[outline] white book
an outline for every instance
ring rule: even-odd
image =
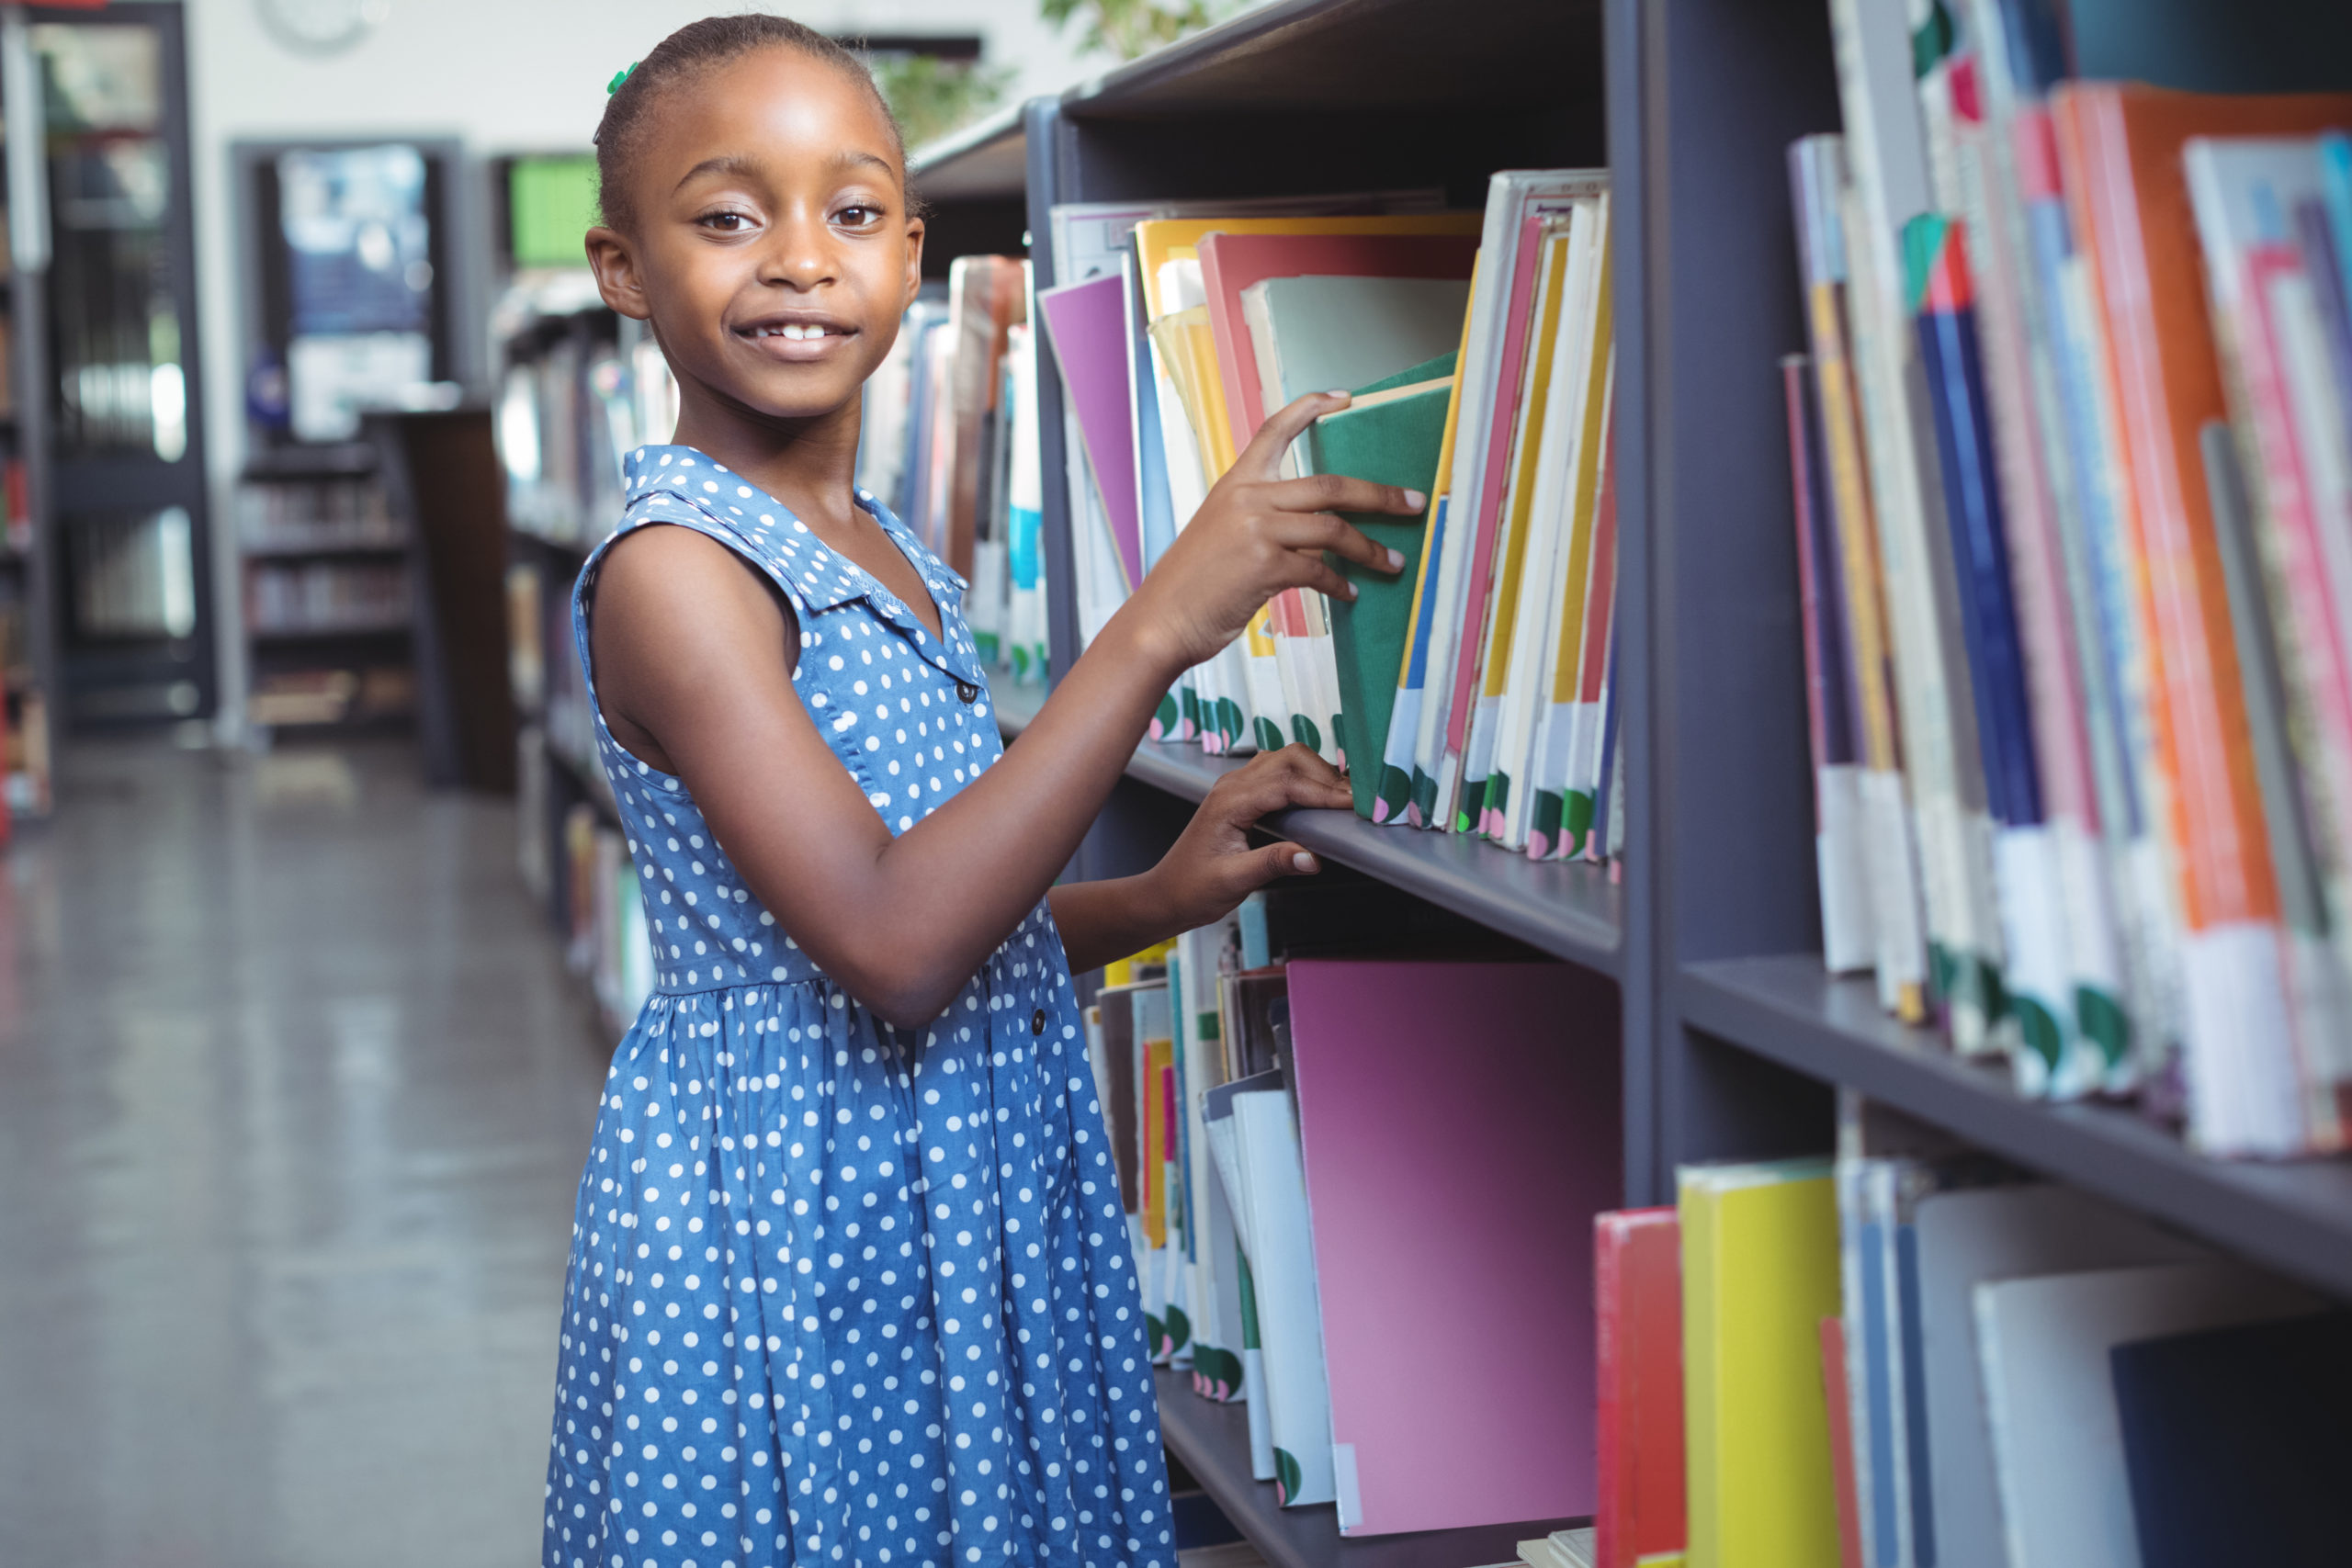
[[[1232,1100],[1249,1224],[1266,1382],[1266,1396],[1280,1499],[1284,1507],[1335,1502],[1329,1403],[1302,1156],[1289,1095],[1282,1089],[1236,1094]]]
[[[1983,1280],[2202,1259],[2206,1250],[2090,1195],[2062,1186],[2037,1183],[1937,1193],[1920,1200],[1914,1218],[1924,1353],[1927,1426],[1939,1562],[2009,1568],[1991,1450],[1984,1416],[1984,1395],[1973,1314],[1973,1289]]]
[[[2141,1558],[2108,1352],[2119,1345],[2231,1325],[2279,1319],[2324,1310],[2325,1302],[2300,1287],[2236,1264],[2211,1260],[1977,1283],[1972,1291],[1988,1426],[2010,1568],[2139,1568]]]
[[[1597,510],[1598,446],[1606,437],[1605,410],[1611,389],[1609,327],[1601,319],[1609,209],[1603,197],[1580,209],[1562,325],[1564,341],[1555,356],[1532,520],[1535,526],[1522,571],[1521,603],[1495,752],[1489,762],[1487,835],[1515,852],[1525,847],[1539,781],[1535,745],[1539,714],[1549,715],[1561,661],[1560,626],[1572,601],[1580,615],[1589,607]],[[1561,405],[1558,423],[1550,418],[1552,407]]]
[[[1252,1478],[1262,1483],[1275,1479],[1275,1470],[1262,1346],[1252,1337],[1258,1314],[1255,1280],[1249,1260],[1257,1246],[1250,1230],[1248,1192],[1240,1161],[1238,1130],[1227,1099],[1221,1115],[1213,1114],[1205,1121],[1209,1147],[1237,1233],[1236,1273],[1242,1297],[1244,1393]]]

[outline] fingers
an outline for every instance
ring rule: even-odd
[[[1351,807],[1353,798],[1340,772],[1306,746],[1293,744],[1272,752],[1263,752],[1229,779],[1239,798],[1233,803],[1238,814],[1230,818],[1244,825],[1287,807],[1331,808]]]
[[[1283,841],[1255,852],[1252,858],[1257,863],[1259,886],[1286,877],[1316,874],[1321,870],[1317,857],[1295,843]]]
[[[1333,474],[1320,474],[1273,482],[1266,487],[1265,499],[1270,505],[1283,511],[1383,513],[1397,515],[1419,515],[1427,509],[1427,497],[1423,492]]]
[[[1342,391],[1305,394],[1267,419],[1236,462],[1235,470],[1248,477],[1271,479],[1279,474],[1282,457],[1294,440],[1319,416],[1347,406],[1351,395]]]
[[[1392,573],[1402,570],[1405,556],[1380,544],[1335,515],[1325,513],[1279,513],[1268,531],[1276,542],[1290,549],[1327,550],[1374,570]]]

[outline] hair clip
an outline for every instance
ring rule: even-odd
[[[639,62],[633,62],[614,74],[607,85],[607,93],[608,96],[617,92]]]

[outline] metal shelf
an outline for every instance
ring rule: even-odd
[[[302,643],[339,640],[378,639],[411,634],[413,628],[412,620],[405,616],[397,620],[310,626],[254,626],[251,632],[251,638],[255,644]]]
[[[1618,973],[1623,895],[1605,866],[1585,863],[1535,862],[1464,835],[1373,825],[1349,812],[1291,809],[1264,818],[1263,829],[1359,871],[1561,958],[1614,976]],[[1211,757],[1193,747],[1146,741],[1126,769],[1127,777],[1191,800],[1201,800],[1221,776],[1244,765],[1243,760]]]
[[[2026,1100],[2011,1089],[2005,1067],[1961,1059],[1934,1031],[1905,1027],[1882,1012],[1871,982],[1830,978],[1815,954],[1709,962],[1685,967],[1677,987],[1680,1017],[1691,1027],[1820,1079],[1842,1084],[1952,1131],[1986,1149],[2107,1197],[2339,1295],[2352,1295],[2352,1159],[2274,1163],[2218,1160],[2196,1153],[2170,1132],[2130,1110],[2089,1102],[2061,1105]]]
[[[398,556],[406,554],[411,543],[404,538],[352,539],[288,540],[240,547],[243,560],[266,560],[326,558],[359,556]]]
[[[1159,1370],[1154,1372],[1164,1443],[1273,1568],[1472,1568],[1476,1564],[1512,1562],[1518,1558],[1517,1541],[1589,1521],[1561,1518],[1462,1529],[1350,1539],[1340,1536],[1334,1509],[1327,1506],[1283,1509],[1276,1501],[1274,1485],[1251,1479],[1245,1405],[1210,1402],[1191,1393],[1185,1372]]]
[[[1328,111],[1360,113],[1372,106],[1385,113],[1468,110],[1483,114],[1515,108],[1548,109],[1601,95],[1600,0],[1485,0],[1468,12],[1455,0],[1275,0],[1079,85],[1062,97],[1063,112],[1080,118],[1154,118],[1227,112],[1298,116]]]

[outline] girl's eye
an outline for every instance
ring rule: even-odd
[[[740,232],[750,226],[751,220],[747,214],[729,211],[718,211],[704,215],[698,221],[719,231],[728,233]]]
[[[880,208],[860,204],[853,204],[836,211],[836,221],[847,227],[861,228],[869,226],[880,220],[882,215]]]

